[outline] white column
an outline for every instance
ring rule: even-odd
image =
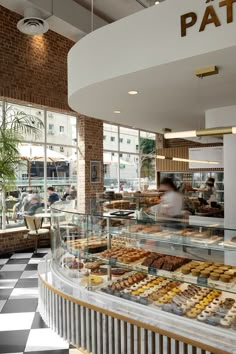
[[[236,135],[224,135],[223,139],[224,147],[224,203],[225,217],[224,221],[225,227],[236,227]],[[206,128],[220,127],[227,126],[236,126],[236,105],[234,106],[229,106],[210,110],[206,111],[205,118]],[[225,255],[225,262],[233,265],[236,264],[236,252],[227,252]],[[230,239],[236,235],[236,232],[226,231],[225,234],[225,240]]]

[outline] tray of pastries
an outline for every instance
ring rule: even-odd
[[[186,242],[204,244],[208,244],[208,245],[217,243],[222,240],[222,237],[221,237],[217,235],[212,235],[211,236],[210,231],[197,232],[196,230],[190,229],[184,229],[184,230],[172,232],[171,239],[176,240],[176,238],[179,239],[179,237],[182,237],[186,239]]]
[[[107,247],[107,240],[103,238],[93,237],[88,237],[90,238],[86,238],[70,240],[65,241],[65,245],[66,245],[68,249],[81,250],[86,250],[91,253],[95,253],[100,252],[106,249]]]
[[[234,283],[236,278],[236,267],[219,263],[208,262],[192,261],[191,262],[185,265],[178,270],[184,275],[195,277],[199,277],[209,279],[210,283],[211,282]]]
[[[131,225],[128,231],[128,232],[133,233],[151,233],[149,234],[159,232],[161,231],[161,229],[160,225],[150,224],[134,224],[136,225]]]
[[[84,263],[84,267],[87,269],[91,270],[91,271],[98,268],[103,265],[104,265],[104,262],[97,260],[95,261],[89,261]]]
[[[125,224],[123,220],[116,218],[110,218],[109,221],[111,227],[120,227],[125,225],[123,224]],[[101,219],[103,220],[99,220],[98,225],[102,227],[103,228],[105,228],[107,225],[107,219]]]
[[[111,210],[114,209],[130,209],[130,204],[132,204],[128,201],[124,200],[117,200],[107,203],[104,204],[104,207]],[[136,204],[135,205],[136,207]]]
[[[158,253],[154,252],[151,252],[146,259],[142,262],[142,266],[154,268],[163,270],[168,271],[174,271],[179,268],[185,264],[189,263],[192,260],[183,257],[171,256]]]
[[[111,247],[113,248],[107,250],[100,253],[99,252],[99,256],[104,258],[107,259],[113,258],[117,260],[119,262],[127,263],[131,263],[139,261],[148,256],[151,252],[141,249],[134,248],[118,247]]]
[[[210,231],[208,230],[202,232],[198,232],[195,230],[190,228],[190,229],[187,228],[179,231],[171,232],[177,235],[188,237],[194,237],[202,239],[206,239],[210,237]]]
[[[106,265],[102,266],[97,267],[99,268],[91,269],[91,274],[96,275],[104,276],[108,274],[108,269]],[[115,267],[111,267],[111,275],[114,277],[119,277],[123,275],[128,272],[126,269],[119,268]]]
[[[64,267],[64,268],[73,270],[74,269],[82,269],[84,268],[84,264],[83,263],[79,261],[77,257],[73,257],[67,256],[69,257],[64,257],[62,263],[62,264]]]
[[[84,286],[88,286],[95,287],[101,285],[104,281],[104,279],[100,276],[91,274],[87,276],[84,276],[81,280],[81,284]]]
[[[236,330],[236,302],[234,297],[226,297],[221,291],[198,286],[193,284],[186,284],[176,281],[170,280],[160,277],[138,273],[134,273],[116,281],[101,289],[103,292],[145,305],[155,306],[161,310],[167,312],[180,316],[185,316],[190,319],[196,320],[213,326],[217,326],[229,329]]]
[[[221,242],[223,243],[218,244],[221,246],[232,248],[236,248],[236,236],[234,236],[230,239],[232,240],[228,240]]]
[[[206,288],[195,285],[187,285],[184,290],[179,288],[171,290],[154,302],[158,307],[164,311],[181,316],[185,316],[213,326],[219,326],[225,328],[230,328],[236,331],[236,305],[235,298],[228,298],[223,295],[221,291]]]

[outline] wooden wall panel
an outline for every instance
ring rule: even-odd
[[[162,172],[169,171],[173,172],[194,171],[223,171],[223,168],[211,168],[207,167],[206,169],[201,168],[197,169],[189,169],[189,163],[187,162],[180,162],[169,160],[165,160],[157,159],[157,172]],[[157,151],[157,155],[162,155],[168,157],[177,157],[187,159],[189,158],[189,146],[181,146],[179,147],[168,148],[158,149]],[[212,145],[204,145],[207,147],[212,146],[216,146],[216,144]]]
[[[165,160],[157,159],[157,171],[187,171],[188,169],[188,163],[184,162],[180,162],[168,160]],[[178,157],[188,159],[189,157],[188,147],[182,147],[168,148],[158,149],[157,155],[162,155],[168,157]]]

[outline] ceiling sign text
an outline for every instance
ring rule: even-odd
[[[187,32],[188,28],[198,25],[199,27],[199,32],[204,31],[208,25],[213,25],[217,27],[222,25],[223,21],[226,21],[226,23],[233,23],[233,6],[236,0],[223,0],[219,2],[218,7],[214,1],[215,0],[205,0],[206,4],[208,4],[203,15],[202,19],[194,12],[189,12],[181,16],[181,37],[187,36]],[[220,8],[225,8],[225,18],[222,22],[218,14]]]

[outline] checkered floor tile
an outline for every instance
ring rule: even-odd
[[[37,255],[29,252],[23,253],[16,253],[6,258],[0,258],[0,354],[39,354],[81,354],[78,350],[72,347],[49,328],[46,326],[38,311],[38,288],[37,269],[38,265],[44,258],[50,250],[48,249],[39,249]]]

